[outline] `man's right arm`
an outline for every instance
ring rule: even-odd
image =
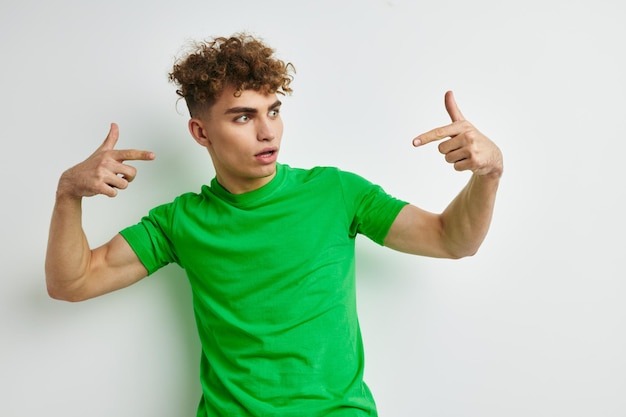
[[[155,155],[151,152],[136,150],[114,150],[119,134],[117,125],[112,124],[111,129],[105,141],[88,159],[64,172],[60,178],[50,228],[45,266],[47,288],[50,297],[70,301],[80,301],[113,291],[128,286],[146,276],[147,271],[127,242],[118,234],[106,244],[94,249],[90,248],[82,226],[82,198],[99,194],[115,197],[118,189],[125,189],[137,174],[135,168],[125,164],[126,160],[153,160]]]

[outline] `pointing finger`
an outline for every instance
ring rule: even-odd
[[[118,150],[112,155],[116,160],[121,162],[131,160],[142,160],[147,161],[155,159],[155,154],[150,151],[131,149],[126,149],[122,150]]]
[[[437,128],[422,134],[413,139],[413,145],[417,147],[428,143],[446,138],[455,136],[463,132],[464,128],[462,124],[455,123]]]
[[[447,91],[444,98],[445,107],[453,123],[452,124],[437,128],[418,136],[412,140],[415,147],[434,141],[457,135],[463,132],[464,129],[463,124],[467,123],[457,104],[452,91]]]
[[[99,148],[97,149],[95,153],[102,151],[113,151],[113,158],[121,162],[127,160],[151,160],[155,159],[155,153],[148,151],[131,149],[121,150],[114,150],[119,138],[119,126],[115,123],[111,123],[109,132],[106,138]]]

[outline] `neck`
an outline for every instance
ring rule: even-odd
[[[231,194],[244,194],[258,189],[269,183],[276,175],[276,170],[274,172],[266,176],[255,178],[241,179],[233,180],[218,173],[216,173],[216,178],[219,184]]]

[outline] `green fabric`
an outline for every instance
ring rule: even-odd
[[[202,346],[201,379],[203,393],[197,416],[377,416],[374,400],[363,380],[364,355],[356,308],[354,245],[356,236],[360,232],[381,245],[397,213],[406,203],[389,196],[379,187],[356,175],[332,168],[297,169],[278,164],[276,177],[261,189],[238,195],[229,194],[215,179],[198,194],[183,194],[171,203],[153,209],[140,223],[121,232],[151,274],[168,263],[177,263],[185,269],[192,287],[195,317]]]

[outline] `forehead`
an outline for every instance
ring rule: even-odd
[[[235,95],[235,87],[229,86],[225,88],[217,99],[212,107],[213,114],[222,114],[233,108],[247,108],[261,110],[266,109],[272,106],[276,103],[277,99],[276,93],[271,93],[267,94],[254,90],[243,90],[240,95]]]

